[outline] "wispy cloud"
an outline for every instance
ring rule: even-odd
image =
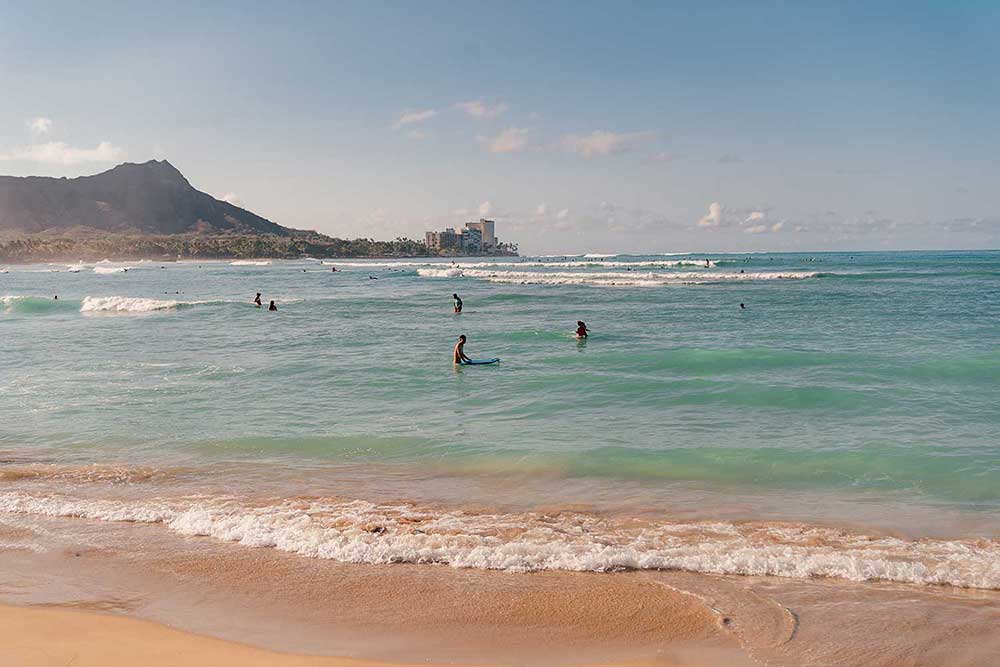
[[[0,154],[0,160],[11,161],[25,161],[46,164],[69,166],[95,162],[119,162],[125,158],[125,150],[106,142],[101,142],[93,148],[83,148],[71,146],[64,142],[47,142],[15,148],[5,154]]]
[[[528,139],[527,137],[529,130],[524,128],[510,127],[500,132],[496,137],[490,138],[480,137],[480,141],[486,144],[491,152],[496,153],[510,153],[523,151],[527,147]]]
[[[29,129],[32,135],[37,138],[47,135],[51,130],[54,122],[50,119],[45,117],[35,117],[28,122]]]
[[[455,108],[463,111],[470,116],[477,118],[484,119],[494,118],[504,113],[509,108],[507,104],[501,101],[491,105],[486,102],[482,99],[456,103]]]
[[[648,132],[618,133],[607,131],[595,131],[585,135],[567,135],[561,138],[561,144],[564,149],[578,154],[588,159],[597,156],[605,156],[627,152],[651,137],[653,133]]]
[[[405,126],[424,122],[438,115],[438,111],[431,109],[419,110],[407,109],[400,113],[396,120],[392,125],[393,129],[398,130]]]
[[[238,207],[243,207],[243,203],[242,200],[238,194],[233,192],[229,192],[218,198],[221,200],[231,204]]]

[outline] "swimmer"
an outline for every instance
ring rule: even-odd
[[[462,312],[463,306],[463,302],[461,298],[456,294],[458,293],[453,293],[453,301],[454,313],[458,314]]]
[[[254,298],[253,302],[257,308],[258,308],[262,307],[261,294],[262,293],[256,293],[255,300]]]
[[[268,309],[270,311],[277,311],[277,308],[275,304],[274,300],[271,300]]]
[[[744,303],[740,303],[740,309],[745,311],[746,307]]]
[[[588,329],[583,321],[578,321],[577,323],[576,338],[581,339],[586,339],[589,333],[589,329]]]

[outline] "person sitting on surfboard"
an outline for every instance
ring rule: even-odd
[[[577,323],[576,338],[588,338],[589,330],[583,321],[578,321]]]
[[[462,312],[463,305],[463,301],[457,294],[453,293],[453,298],[454,312],[457,314]]]
[[[467,340],[465,334],[459,336],[458,342],[454,348],[454,364],[459,365],[467,363],[471,361],[464,351],[464,346]]]

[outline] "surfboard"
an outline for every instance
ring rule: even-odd
[[[471,360],[464,362],[463,365],[486,365],[498,363],[501,360],[498,358],[489,359]]]

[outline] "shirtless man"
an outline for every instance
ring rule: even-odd
[[[466,337],[464,334],[459,336],[458,342],[454,348],[454,354],[453,361],[455,365],[461,365],[470,361],[471,361],[464,352],[464,346],[466,342]]]

